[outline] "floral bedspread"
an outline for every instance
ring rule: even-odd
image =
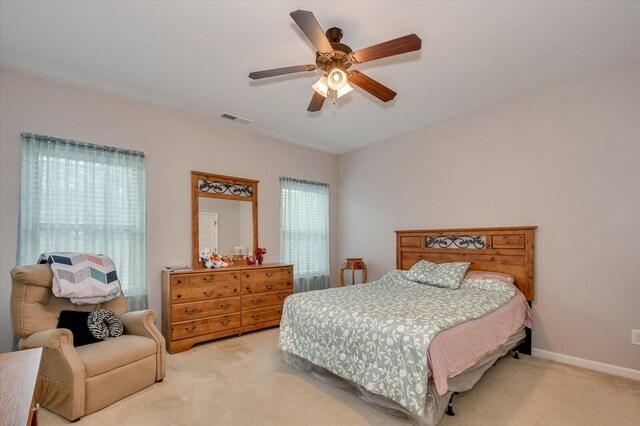
[[[285,300],[280,328],[279,345],[281,350],[296,355],[364,387],[370,392],[388,397],[419,416],[424,414],[428,378],[427,367],[427,352],[430,343],[437,333],[463,322],[484,316],[505,304],[515,295],[515,287],[498,282],[490,286],[475,285],[477,280],[465,280],[460,289],[454,290],[415,283],[406,279],[403,271],[393,270],[379,280],[367,284],[294,294]]]

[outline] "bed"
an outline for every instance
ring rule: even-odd
[[[418,424],[436,425],[451,404],[454,393],[469,390],[496,361],[514,348],[530,354],[530,304],[534,293],[533,267],[534,227],[509,227],[396,231],[396,270],[391,271],[375,282],[354,286],[296,294],[286,299],[281,323],[279,343],[285,361],[337,385],[349,385],[358,390],[365,401],[394,413],[403,413]],[[466,279],[458,290],[415,283],[405,272],[422,260],[436,263],[469,262],[471,271],[490,271],[511,275],[516,281],[512,284],[491,280]]]

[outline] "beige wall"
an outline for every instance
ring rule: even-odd
[[[450,227],[537,225],[536,244],[536,300],[534,304],[534,347],[577,357],[640,370],[640,346],[630,345],[630,329],[640,327],[640,104],[640,63],[609,69],[537,91],[479,111],[462,116],[340,156],[338,243],[340,257],[364,256],[374,280],[395,266],[393,230]]]
[[[266,261],[276,261],[279,250],[279,175],[286,175],[324,181],[331,185],[332,272],[336,270],[336,258],[365,256],[373,280],[394,266],[394,229],[477,226],[538,225],[534,344],[537,348],[640,370],[640,346],[630,345],[630,328],[640,328],[640,273],[637,266],[640,255],[640,167],[640,63],[609,69],[534,92],[503,103],[340,156],[338,169],[337,157],[250,134],[238,128],[157,107],[85,90],[3,69],[0,75],[0,351],[9,350],[11,337],[8,307],[10,287],[8,272],[15,262],[20,148],[19,132],[26,131],[142,150],[147,154],[149,211],[149,282],[151,307],[160,311],[160,269],[163,264],[190,262],[190,218],[189,171],[198,170],[260,179],[260,244],[270,249]]]
[[[147,157],[148,201],[149,306],[161,312],[160,269],[165,264],[191,263],[191,218],[190,171],[194,170],[259,179],[259,243],[269,250],[266,262],[279,261],[279,176],[283,175],[327,182],[330,186],[331,253],[336,253],[335,238],[337,158],[331,155],[248,133],[235,123],[225,124],[153,106],[34,77],[23,73],[2,69],[0,73],[0,351],[10,350],[12,337],[9,309],[10,285],[9,272],[16,259],[20,156],[20,132],[30,132],[144,151]],[[330,270],[336,271],[335,261]]]

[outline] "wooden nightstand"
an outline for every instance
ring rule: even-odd
[[[355,270],[362,270],[363,284],[367,282],[367,267],[365,263],[362,258],[347,258],[342,262],[340,270],[340,282],[342,287],[346,286],[345,285],[344,278],[344,272],[347,270],[351,270],[352,279],[351,280],[351,285],[355,284]]]

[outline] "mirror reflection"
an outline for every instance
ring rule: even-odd
[[[253,248],[253,225],[252,202],[217,198],[199,197],[198,201],[199,213],[199,252],[208,251],[214,251],[221,255],[226,254],[233,255],[235,247],[242,247],[245,254]]]

